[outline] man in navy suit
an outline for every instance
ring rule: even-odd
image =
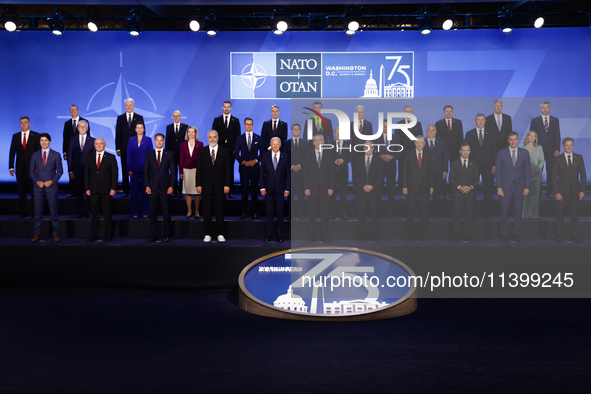
[[[513,131],[512,128],[512,119],[509,115],[502,113],[503,108],[503,104],[501,100],[496,100],[493,105],[494,113],[486,117],[486,128],[490,130],[496,138],[497,146],[497,151],[508,147],[508,134]]]
[[[265,197],[266,215],[267,233],[266,242],[272,242],[273,238],[273,214],[276,209],[277,215],[277,242],[284,242],[284,213],[285,197],[289,198],[291,181],[290,177],[291,169],[290,159],[287,154],[280,152],[281,144],[281,139],[278,137],[272,137],[270,142],[271,146],[271,151],[262,155],[261,166],[259,174],[259,182],[261,194]]]
[[[262,126],[261,133],[261,137],[262,137],[266,147],[270,149],[270,141],[273,137],[277,137],[281,139],[282,145],[287,139],[288,131],[288,127],[286,122],[279,119],[280,110],[278,105],[273,105],[271,108],[271,113],[272,119],[265,121]]]
[[[363,105],[359,105],[356,107],[357,119],[358,124],[356,127],[356,122],[354,121],[350,123],[350,130],[351,142],[353,146],[362,145],[365,143],[365,140],[360,139],[355,133],[356,129],[358,133],[364,135],[374,135],[373,127],[371,122],[364,119],[365,111]],[[364,152],[362,151],[359,153],[355,153],[355,157],[364,156]]]
[[[130,138],[136,136],[135,128],[137,123],[141,123],[144,124],[143,116],[134,112],[135,105],[133,98],[126,98],[124,102],[126,113],[122,114],[117,117],[115,141],[116,145],[117,155],[121,157],[122,180],[123,197],[129,197],[129,179],[127,167],[127,148]]]
[[[71,119],[67,120],[64,125],[63,132],[63,147],[62,151],[64,160],[68,162],[68,168],[69,166],[69,144],[72,138],[78,135],[78,126],[81,121],[86,121],[88,129],[88,134],[90,134],[90,127],[87,120],[79,116],[79,109],[77,105],[71,105],[69,109]],[[76,184],[74,179],[70,178],[70,193],[67,197],[73,197],[76,193]]]
[[[171,196],[174,190],[176,175],[176,165],[173,151],[163,149],[165,138],[163,134],[157,133],[154,138],[155,149],[147,153],[144,166],[144,184],[147,185],[145,191],[149,196],[150,212],[151,236],[148,241],[153,243],[157,238],[157,223],[158,205],[160,205],[162,210],[164,226],[163,231],[163,242],[169,242],[170,231],[171,227]]]
[[[292,213],[292,204],[296,205],[294,216],[298,215],[301,221],[303,218],[303,206],[304,198],[302,180],[302,167],[308,145],[307,141],[301,138],[301,126],[296,123],[291,126],[292,138],[286,141],[285,145],[282,145],[282,149],[286,152],[290,159],[291,163],[290,167],[291,171],[291,195],[288,201],[288,219],[291,219]],[[297,200],[295,200],[295,196],[297,196]]]
[[[463,127],[462,121],[453,117],[454,111],[452,105],[446,105],[443,111],[444,117],[435,123],[437,134],[440,138],[446,142],[450,162],[458,158],[457,152],[459,152],[461,144],[464,138]],[[445,195],[449,194],[449,189],[444,182],[444,190],[441,192]]]
[[[302,138],[308,142],[312,145],[312,140],[313,136],[319,133],[323,136],[325,143],[330,143],[333,138],[333,128],[332,123],[330,119],[323,115],[326,124],[322,121],[319,126],[315,121],[311,121],[312,129],[309,134],[308,127],[308,122],[305,122],[304,127],[304,134]],[[320,113],[322,109],[322,103],[317,101],[318,102],[314,102],[312,107],[314,111]]]
[[[179,173],[178,168],[180,164],[180,155],[181,145],[185,140],[186,132],[188,128],[187,124],[181,122],[182,115],[180,111],[176,110],[172,113],[173,123],[166,126],[166,141],[165,145],[167,150],[172,151],[174,155],[175,163],[177,166],[177,174]],[[175,182],[174,191],[172,197],[181,196],[182,190],[182,181],[178,181],[175,177]],[[182,170],[180,170],[180,174],[182,175]]]
[[[232,106],[229,100],[224,101],[222,109],[223,111],[222,115],[215,117],[211,129],[217,131],[218,135],[218,141],[219,145],[229,150],[231,156],[233,155],[235,150],[237,138],[241,135],[241,128],[239,119],[231,114]],[[230,198],[235,198],[231,190],[228,194]],[[232,167],[234,166],[234,162],[232,159]]]
[[[335,192],[331,198],[332,211],[330,219],[337,218],[347,219],[346,210],[347,191],[349,179],[349,164],[356,156],[352,149],[350,142],[340,139],[339,128],[337,127],[334,132],[334,139],[332,143],[335,148],[335,162],[336,166],[335,181]],[[338,195],[339,197],[338,203],[336,199]]]
[[[58,196],[58,181],[63,173],[62,161],[59,153],[50,149],[51,137],[45,132],[40,135],[40,141],[41,149],[33,154],[29,171],[29,174],[34,185],[35,201],[35,219],[34,236],[30,242],[36,242],[40,240],[45,199],[47,200],[51,217],[52,227],[52,233],[54,242],[60,242],[58,235],[59,229]]]
[[[258,206],[258,186],[261,155],[266,151],[266,145],[262,137],[253,132],[253,120],[247,117],[244,121],[245,133],[240,136],[237,141],[234,153],[234,158],[239,164],[239,170],[241,186],[242,200],[242,211],[241,220],[245,220],[249,215],[248,211],[252,212],[253,220],[258,218],[257,208]],[[248,199],[249,189],[251,196],[251,209],[248,208]]]
[[[89,128],[87,120],[81,119],[78,124],[78,134],[70,139],[68,146],[68,166],[69,176],[75,185],[76,209],[76,218],[90,217],[90,204],[88,196],[85,199],[84,178],[84,171],[87,156],[94,154],[94,140],[88,133]]]
[[[431,124],[427,128],[426,132],[427,134],[426,145],[428,149],[432,154],[433,184],[433,219],[439,219],[440,203],[442,191],[442,187],[447,177],[449,157],[446,142],[437,137],[437,131],[435,126]]]
[[[465,211],[465,227],[466,239],[469,243],[473,241],[472,231],[473,225],[473,208],[476,197],[476,187],[479,181],[479,173],[478,166],[474,161],[469,158],[471,153],[470,144],[467,142],[463,142],[460,148],[460,159],[451,163],[449,180],[452,188],[451,194],[453,199],[453,237],[454,242],[460,242],[460,228],[462,212]]]
[[[400,129],[396,129],[395,133],[399,138],[402,145],[405,151],[411,150],[415,148],[414,144],[414,140],[412,140]],[[421,122],[417,120],[417,124],[408,130],[416,137],[420,135],[423,136],[423,130]],[[399,159],[399,173],[402,173],[404,163],[403,158],[404,152],[401,152]],[[403,108],[403,112],[414,114],[413,106],[407,105]],[[397,122],[397,124],[406,124],[410,123],[411,119],[410,118],[406,118]],[[406,197],[403,195],[401,200],[405,200]]]
[[[374,153],[375,149],[371,141],[365,141],[365,154],[355,159],[353,163],[353,182],[357,203],[359,219],[358,234],[359,241],[363,242],[368,238],[372,241],[377,241],[379,223],[379,204],[381,199],[381,195],[384,176],[382,170],[386,162],[383,161]],[[368,232],[366,219],[368,212],[371,217],[371,225]]]
[[[538,145],[541,145],[544,153],[544,158],[546,163],[547,181],[547,190],[546,194],[548,199],[552,198],[552,180],[555,176],[552,171],[554,167],[553,164],[554,158],[559,155],[561,136],[560,127],[558,118],[549,115],[551,109],[549,101],[543,101],[540,108],[541,115],[532,119],[530,129],[536,132],[538,136]]]
[[[553,172],[554,176],[553,181],[553,192],[557,201],[556,232],[556,238],[558,242],[562,242],[563,238],[564,215],[566,204],[570,205],[570,233],[572,241],[577,243],[581,242],[578,233],[578,202],[584,197],[586,189],[586,173],[583,158],[580,154],[573,153],[574,139],[566,137],[563,142],[564,153],[555,158]]]
[[[333,194],[336,169],[334,152],[327,149],[321,149],[324,142],[323,134],[316,134],[313,138],[313,148],[307,150],[303,168],[303,177],[304,193],[308,198],[308,242],[314,242],[316,239],[316,225],[317,217],[321,216],[320,235],[320,239],[325,243],[329,242],[328,235],[329,203],[329,197]]]
[[[466,133],[465,141],[469,143],[471,148],[470,159],[477,164],[482,178],[483,190],[483,217],[488,219],[492,218],[491,214],[492,196],[494,192],[494,185],[495,163],[498,151],[497,147],[495,134],[486,127],[486,119],[484,114],[478,113],[475,119],[476,127]]]
[[[382,135],[373,142],[380,148],[376,151],[376,155],[382,162],[382,175],[386,180],[387,202],[388,200],[386,211],[384,214],[387,218],[395,219],[394,212],[395,189],[397,169],[397,161],[401,156],[405,149],[398,134],[393,133],[390,142],[387,138],[387,127],[388,121],[384,119],[382,130]]]
[[[29,173],[30,164],[33,153],[40,149],[39,134],[30,129],[30,119],[26,116],[20,117],[20,125],[21,131],[13,134],[10,148],[9,159],[9,171],[11,176],[16,176],[17,185],[19,197],[19,205],[20,217],[24,218],[28,216],[33,217],[34,199],[33,185]],[[31,207],[28,207],[27,196],[28,191],[31,193]],[[16,157],[16,168],[14,165]]]
[[[521,242],[521,233],[522,211],[523,197],[528,195],[531,183],[531,167],[528,149],[522,149],[518,148],[519,137],[517,133],[511,132],[508,138],[509,148],[505,149],[499,151],[496,158],[495,168],[497,193],[500,197],[501,207],[500,230],[503,242],[508,242],[509,238],[508,233],[508,223],[509,209],[513,206],[515,224],[514,229],[514,238],[516,242]]]

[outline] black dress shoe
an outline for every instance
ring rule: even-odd
[[[168,237],[164,237],[163,240],[164,243],[168,243],[170,241]]]
[[[282,236],[278,236],[280,237],[277,237],[277,241],[280,243],[284,242],[284,238]]]
[[[557,242],[562,243],[563,242],[563,238],[561,237],[557,237],[556,240]]]
[[[248,219],[246,218],[248,217],[246,213],[243,213],[240,217],[241,221],[242,220]]]
[[[428,241],[428,240],[427,236],[423,236],[419,238],[421,239],[420,240],[424,242]]]
[[[268,236],[265,238],[265,242],[269,243],[273,242],[273,240],[272,236]]]
[[[112,240],[112,238],[110,237],[105,237],[105,242],[111,242]]]
[[[571,238],[572,242],[579,243],[581,242],[581,239],[579,237],[575,236],[574,236]]]
[[[82,218],[85,216],[81,214],[77,214],[73,217],[76,218]]]
[[[474,242],[474,240],[472,236],[467,236],[466,239],[467,242]]]
[[[453,242],[457,243],[460,242],[460,238],[458,237],[454,237],[453,240]]]
[[[156,241],[156,237],[150,237],[148,240],[148,242],[155,242]]]
[[[258,215],[256,212],[253,216],[254,221],[255,220],[258,219]]]
[[[67,195],[67,198],[71,198],[75,197],[75,195],[70,193],[70,194]]]
[[[520,235],[515,235],[514,237],[514,241],[520,243],[522,242],[522,239]]]
[[[323,237],[322,240],[323,243],[329,243],[329,241],[328,237]]]
[[[315,237],[308,237],[307,240],[308,243],[314,242],[315,241]]]
[[[503,235],[501,239],[503,243],[507,243],[509,240],[507,235]]]
[[[85,241],[89,242],[92,242],[96,240],[97,238],[92,236],[90,237]]]
[[[129,197],[129,193],[125,193],[124,192],[123,197]]]

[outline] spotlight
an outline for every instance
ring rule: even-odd
[[[61,36],[65,30],[65,24],[62,17],[61,16],[57,10],[56,12],[53,16],[48,18],[48,24],[49,28],[55,36]]]
[[[357,31],[346,29],[345,31],[348,36],[354,36],[356,32]]]
[[[437,14],[438,24],[441,25],[441,26],[443,30],[450,30],[454,25],[456,21],[455,20],[455,12],[449,10],[449,9],[445,9],[441,11]]]
[[[419,17],[418,26],[420,32],[423,36],[427,36],[430,35],[433,28],[433,22],[430,14],[426,12],[421,16]]]
[[[219,29],[219,25],[216,19],[216,15],[212,13],[206,17],[205,27],[206,33],[209,37],[215,37],[217,34]]]
[[[191,13],[189,19],[189,27],[191,31],[196,32],[197,32],[203,27],[205,18],[203,13],[201,7],[195,7],[191,9]]]
[[[91,6],[88,11],[87,18],[87,28],[92,32],[96,32],[103,27],[103,18],[100,7],[96,6]]]
[[[201,25],[198,19],[192,18],[189,23],[189,27],[191,31],[195,32],[199,31]]]
[[[277,36],[281,36],[283,35],[283,31],[276,29],[272,32]]]
[[[505,34],[509,34],[513,31],[514,27],[514,20],[512,15],[510,11],[506,11],[500,14],[499,25],[500,30]]]
[[[288,29],[289,25],[290,17],[289,13],[286,12],[284,8],[280,8],[277,13],[275,13],[273,17],[275,21],[275,26],[276,30],[283,32],[284,32]]]
[[[141,19],[139,15],[135,9],[131,9],[129,14],[127,18],[127,26],[129,34],[133,37],[138,37],[142,31],[142,28]]]
[[[359,8],[352,6],[347,10],[345,17],[345,29],[355,32],[361,27],[362,22],[361,17],[362,17]]]
[[[15,6],[6,6],[4,14],[2,16],[2,20],[4,27],[7,31],[11,32],[15,31],[20,22],[20,18]]]

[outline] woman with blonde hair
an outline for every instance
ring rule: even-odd
[[[181,144],[180,155],[180,164],[181,178],[183,181],[183,190],[188,208],[187,219],[200,218],[199,211],[200,195],[197,193],[196,188],[195,181],[199,150],[204,146],[203,142],[198,141],[199,138],[197,128],[193,126],[189,126],[186,132],[185,139],[186,141]],[[192,201],[193,197],[195,201],[195,211],[192,210]]]
[[[531,185],[529,195],[524,197],[522,213],[522,218],[538,219],[539,215],[539,204],[541,188],[542,173],[544,162],[544,153],[541,145],[538,145],[538,137],[535,131],[531,130],[526,135],[523,142],[524,148],[529,152],[531,167]],[[547,187],[551,187],[550,183]]]

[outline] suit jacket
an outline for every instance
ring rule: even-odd
[[[271,150],[270,152],[262,154],[261,169],[259,173],[259,185],[260,189],[265,189],[267,194],[283,195],[284,191],[290,191],[291,185],[291,164],[289,156],[281,151],[280,153],[276,171],[273,167],[273,154]]]
[[[533,118],[530,125],[530,130],[536,131],[538,138],[538,145],[541,145],[546,159],[553,156],[555,151],[560,151],[561,141],[561,133],[558,118],[549,115],[549,127],[548,132],[545,131],[542,114],[540,116]]]
[[[410,150],[415,148],[414,141],[409,138],[402,130],[396,128],[395,133],[398,137],[400,141],[400,143],[405,149]],[[417,120],[417,124],[413,127],[409,129],[411,133],[415,136],[423,135],[423,131],[421,122]],[[397,124],[404,124],[406,121],[406,119],[402,119],[402,120],[397,122]]]
[[[508,137],[509,133],[513,131],[512,124],[512,117],[503,113],[501,115],[501,130],[498,129],[496,114],[494,113],[486,117],[486,124],[485,128],[492,132],[496,136],[497,144],[497,150],[503,149],[509,147],[508,141]]]
[[[432,155],[428,148],[425,147],[422,151],[422,163],[420,169],[419,167],[418,158],[416,152],[416,148],[412,150],[407,151],[404,157],[404,164],[401,179],[401,184],[402,188],[407,188],[409,194],[411,193],[415,194],[421,192],[429,194],[429,188],[433,188],[433,162]]]
[[[152,141],[150,137],[144,135],[139,147],[138,145],[138,139],[137,135],[130,138],[128,143],[127,152],[127,171],[135,172],[140,173],[144,171],[145,159],[148,152],[154,149]],[[124,176],[127,174],[123,174]]]
[[[234,153],[237,138],[241,135],[241,128],[239,119],[235,117],[230,115],[229,124],[228,128],[226,130],[224,119],[225,115],[221,115],[213,119],[212,129],[218,132],[219,140],[219,145],[226,148],[230,151],[230,155]]]
[[[480,144],[476,127],[466,133],[465,141],[469,143],[471,151],[470,155],[470,159],[474,161],[478,164],[478,168],[482,171],[489,171],[495,163],[498,150],[497,147],[497,140],[494,133],[486,127],[484,129],[484,138],[482,147]]]
[[[338,143],[335,139],[332,143],[335,147],[333,149],[335,156],[335,160],[339,159],[343,159],[345,161],[340,165],[336,165],[336,172],[335,174],[338,180],[342,181],[348,179],[349,173],[349,167],[348,163],[352,162],[358,155],[352,150],[350,141],[342,140],[342,149],[338,149]],[[351,151],[348,151],[350,147]]]
[[[68,162],[69,160],[69,146],[71,139],[79,134],[77,128],[75,130],[73,127],[72,119],[65,121],[63,132],[63,148],[62,152],[65,154],[68,154]],[[81,120],[87,121],[88,125],[87,135],[90,136],[90,123],[84,117],[80,117],[77,123],[77,127]]]
[[[355,123],[354,121],[350,123],[350,130],[351,140],[353,145],[361,144],[365,143],[365,141],[358,138],[354,132]],[[373,127],[372,123],[369,121],[365,119],[363,119],[363,125],[362,134],[365,135],[372,135],[374,134]],[[356,157],[358,155],[364,155],[363,151],[360,153],[356,153]]]
[[[215,164],[212,165],[210,147],[206,146],[199,151],[198,164],[196,174],[196,187],[202,186],[202,194],[224,196],[224,187],[230,187],[233,182],[233,163],[232,156],[228,149],[218,145],[218,149]]]
[[[334,140],[333,133],[333,128],[331,120],[325,117],[324,118],[327,124],[321,123],[321,129],[318,129],[318,125],[313,121],[313,126],[312,135],[308,141],[308,125],[307,127],[308,121],[304,122],[304,128],[303,132],[300,137],[307,141],[312,142],[312,138],[314,134],[319,133],[323,135],[325,144]]]
[[[188,168],[186,169],[191,169],[196,168],[198,161],[199,152],[203,147],[203,142],[199,141],[196,141],[193,151],[192,156],[189,149],[189,141],[186,141],[181,144],[180,159],[180,172],[182,173],[183,169]]]
[[[85,190],[90,190],[90,194],[109,194],[111,190],[117,190],[118,170],[117,162],[115,156],[107,152],[103,151],[100,168],[97,168],[96,159],[96,154],[89,154],[86,159],[85,170]]]
[[[365,154],[361,157],[356,157],[353,163],[353,184],[356,196],[358,196],[367,193],[363,189],[364,185],[369,185],[373,186],[375,194],[380,194],[383,183],[384,176],[383,171],[383,164],[385,164],[374,151],[374,153],[371,158],[369,172],[366,171],[366,165],[367,157]]]
[[[386,146],[380,146],[380,150],[381,151],[377,152],[377,147],[375,152],[378,156],[378,157],[384,154],[389,154],[395,158],[388,163],[383,162],[384,165],[396,165],[396,160],[401,159],[403,155],[406,148],[401,142],[400,136],[394,133],[390,142],[389,141],[389,145],[396,145],[394,144],[400,145],[404,148],[399,152],[391,152],[387,150]],[[386,135],[382,133],[382,137],[372,141],[375,144],[386,144]],[[391,150],[399,150],[401,147],[395,147]],[[413,142],[413,149],[414,147],[414,140]]]
[[[262,154],[266,152],[267,146],[262,137],[253,132],[250,150],[248,148],[246,132],[238,137],[235,147],[234,153],[234,157],[239,164],[239,171],[254,169],[258,169]],[[249,161],[252,160],[256,160],[259,162],[252,167],[247,167],[241,164],[244,161]]]
[[[39,133],[29,130],[27,137],[26,149],[23,149],[21,132],[20,131],[14,134],[13,135],[10,148],[9,159],[9,169],[14,168],[17,175],[22,175],[22,172],[27,170],[27,165],[31,163],[31,158],[34,152],[41,149],[39,141]],[[16,166],[14,166],[15,160],[16,156]]]
[[[452,196],[458,197],[464,194],[458,190],[458,187],[463,186],[472,186],[475,195],[475,189],[478,185],[480,177],[478,165],[474,160],[468,159],[468,168],[464,169],[462,165],[462,159],[460,158],[452,162],[450,168],[449,182],[450,182],[452,189]]]
[[[150,151],[145,155],[145,159],[143,171],[144,181],[144,185],[150,188],[152,192],[159,191],[164,192],[168,190],[168,188],[174,188],[177,175],[176,168],[177,168],[173,152],[166,149],[162,150],[160,167],[158,167],[157,158],[157,151],[155,149]]]
[[[73,173],[76,178],[84,176],[85,165],[87,156],[95,153],[94,142],[95,138],[91,137],[87,134],[83,150],[81,150],[80,145],[79,135],[72,137],[69,143],[69,149],[67,153],[68,159],[68,170]]]
[[[167,125],[166,130],[166,143],[165,148],[170,151],[174,153],[176,161],[175,161],[178,165],[180,162],[180,152],[181,146],[185,139],[186,132],[188,128],[188,125],[180,122],[178,135],[175,131],[174,123],[171,124]]]
[[[449,166],[449,157],[446,143],[441,139],[436,137],[435,139],[433,152],[431,151],[429,146],[429,142],[430,141],[426,140],[425,150],[429,150],[432,154],[432,166],[434,175],[434,179],[442,179],[443,172],[447,173]],[[414,152],[416,148],[412,150]]]
[[[57,191],[58,182],[63,173],[63,169],[61,157],[59,153],[50,149],[47,155],[45,168],[43,165],[42,158],[42,149],[34,153],[31,160],[31,164],[29,170],[29,174],[34,185],[39,181],[45,182],[52,181],[53,183],[50,189]]]
[[[510,190],[512,186],[515,186],[516,190],[521,191],[524,189],[530,189],[531,183],[531,165],[528,151],[521,148],[517,148],[517,158],[515,168],[513,165],[510,151],[510,147],[499,151],[497,155],[495,166],[496,185],[497,189],[501,188],[505,191]]]
[[[267,147],[269,147],[271,138],[276,137],[280,137],[282,145],[287,139],[288,131],[288,126],[286,122],[279,119],[277,121],[277,126],[275,134],[272,129],[273,127],[273,119],[264,122],[262,126],[261,132],[261,136],[263,139]]]
[[[334,152],[326,149],[322,149],[322,155],[321,166],[319,169],[316,154],[316,149],[311,148],[307,150],[302,168],[303,176],[303,186],[304,190],[309,189],[312,195],[322,194],[327,195],[329,189],[334,190],[336,181],[336,169]]]
[[[117,117],[116,130],[115,140],[116,146],[116,150],[119,151],[126,149],[130,138],[137,135],[135,128],[138,123],[144,123],[143,116],[138,114],[135,111],[132,119],[131,126],[128,126],[127,113],[122,114]]]
[[[464,138],[462,121],[456,118],[452,118],[451,127],[451,134],[447,125],[447,120],[444,118],[436,122],[435,126],[437,131],[437,136],[446,142],[448,150],[448,153],[450,160],[454,160],[459,157],[460,146]]]
[[[287,153],[291,160],[291,166],[298,165],[302,165],[305,157],[306,151],[309,146],[308,142],[303,139],[299,138],[297,149],[294,145],[293,138],[286,141],[282,146],[282,150]]]
[[[570,194],[577,196],[579,192],[585,192],[586,186],[586,172],[582,155],[572,152],[572,166],[569,167],[564,153],[556,157],[553,163],[553,194],[561,193],[564,198]]]

